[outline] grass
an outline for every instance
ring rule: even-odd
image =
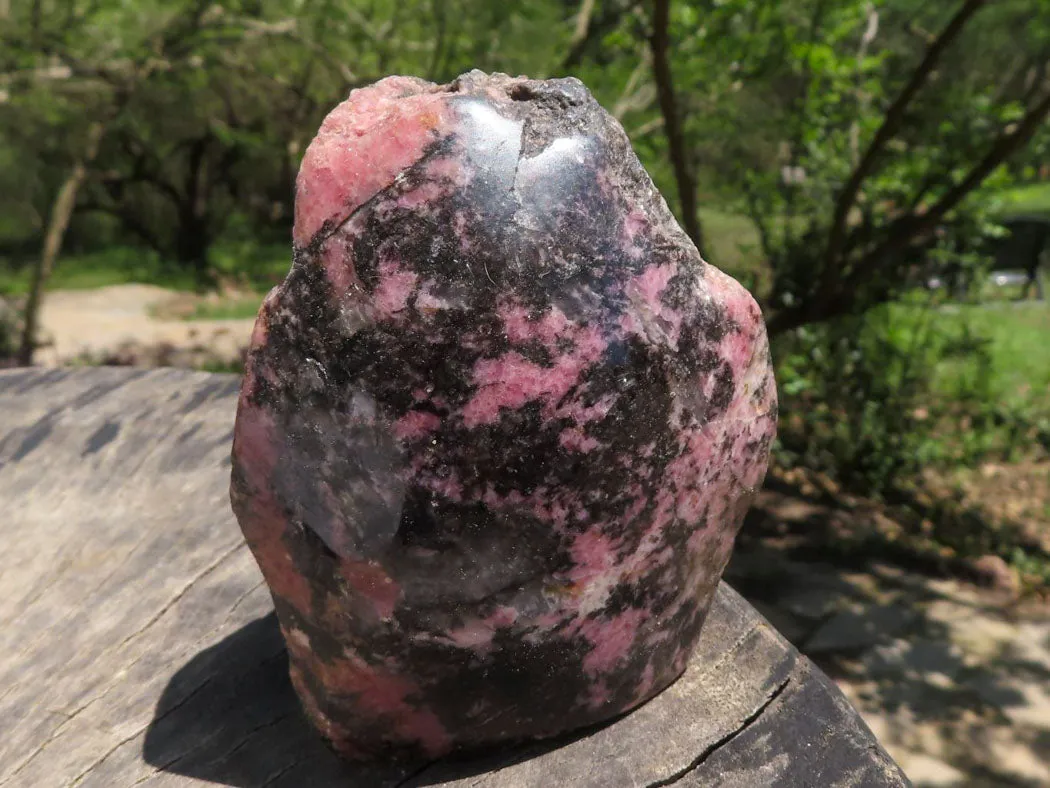
[[[916,303],[889,304],[894,341],[900,347],[914,346],[916,342],[934,342],[953,346],[958,352],[941,355],[933,374],[933,392],[944,400],[958,399],[979,387],[988,402],[1036,418],[1050,418],[1050,303],[1035,301],[994,301],[977,304],[945,303],[932,308]]]
[[[705,208],[701,213],[710,262],[750,287],[754,287],[754,280],[759,276],[764,264],[760,254],[757,230],[751,220],[745,216]],[[282,255],[276,250],[253,250],[251,259],[255,262],[248,267],[253,273],[248,284],[256,293],[212,302],[200,302],[186,320],[198,320],[254,318],[266,292],[259,284],[271,285],[281,280],[288,270],[287,255]],[[232,273],[242,270],[234,249],[227,248],[216,254],[220,272],[224,268]]]
[[[135,283],[156,285],[178,290],[193,290],[194,283],[189,272],[178,270],[175,266],[163,264],[154,253],[130,247],[116,247],[102,251],[62,256],[56,264],[48,284],[48,289],[94,289],[112,285]],[[0,294],[17,296],[28,292],[32,276],[31,265],[0,258]]]
[[[992,362],[988,384],[992,395],[1008,406],[1033,409],[1050,416],[1050,308],[1041,303],[1004,304],[954,305],[938,310],[939,333],[977,336],[987,342]],[[200,300],[185,320],[239,319],[255,317],[265,292],[287,274],[290,257],[286,246],[228,242],[215,247],[211,261],[219,276],[234,282],[242,292],[229,298]],[[182,291],[194,291],[195,284],[190,273],[160,259],[154,253],[130,247],[117,247],[100,252],[64,256],[58,261],[49,284],[49,289],[89,289],[128,283],[151,284]],[[764,268],[756,229],[748,216],[707,208],[700,210],[709,261],[752,288]],[[941,362],[936,375],[938,389],[946,398],[958,391],[960,383],[986,371],[977,368],[975,360],[964,358]],[[0,294],[17,295],[27,291],[30,279],[29,266],[0,259]],[[1050,185],[1038,185],[1003,193],[1004,204],[1050,209]],[[914,323],[915,306],[893,306],[903,324]]]
[[[929,369],[929,389],[911,406],[927,413],[914,450],[926,468],[971,468],[984,462],[1046,462],[1050,455],[1050,328],[1050,304],[1043,302],[992,302],[981,304],[944,304],[930,308],[914,303],[895,304],[885,307],[890,317],[885,335],[914,369]],[[901,356],[893,364],[891,375],[899,374]]]
[[[946,327],[958,334],[969,332],[987,343],[991,364],[987,371],[990,396],[1008,407],[1037,411],[1039,415],[1050,417],[1050,306],[1043,302],[1008,302],[982,305],[963,305],[952,311],[941,310],[937,318],[946,322]],[[939,389],[947,395],[953,393],[952,385],[964,377],[972,377],[982,372],[972,360],[943,361],[935,379]]]
[[[63,255],[57,262],[48,284],[50,290],[92,289],[121,284],[150,284],[187,293],[197,288],[192,273],[184,266],[162,260],[153,252],[133,247],[114,247],[102,251],[80,254]],[[264,292],[282,279],[290,267],[290,250],[282,245],[261,245],[249,243],[226,243],[217,246],[212,252],[211,263],[220,278],[235,279],[242,288]],[[31,265],[27,262],[0,258],[0,295],[18,296],[28,292],[31,280]]]
[[[707,258],[709,262],[739,280],[749,288],[753,288],[752,279],[761,275],[764,268],[764,261],[760,250],[758,232],[753,222],[747,216],[705,208],[700,211],[702,227],[705,237]]]
[[[215,301],[203,301],[197,304],[189,315],[185,316],[184,320],[211,320],[252,319],[256,317],[265,293],[254,293],[249,295],[244,294]]]
[[[1032,445],[1029,426],[1018,427],[986,417],[971,424],[961,416],[976,402],[984,412],[1007,412],[1012,420],[1038,425],[1042,435],[1050,435],[1050,305],[1041,302],[967,304],[950,302],[930,307],[927,295],[917,295],[916,300],[886,306],[894,344],[905,349],[925,342],[955,342],[964,352],[937,355],[933,375],[933,397],[947,414],[942,426],[938,418],[933,457],[962,457],[969,445],[990,448]],[[188,313],[180,313],[185,320],[254,319],[266,291],[284,278],[291,262],[287,245],[262,246],[248,243],[225,243],[213,250],[212,263],[223,283],[233,285],[231,296],[185,297]],[[150,284],[191,293],[196,287],[189,273],[140,249],[114,248],[103,252],[63,256],[48,286],[52,289],[88,289],[128,283]],[[708,260],[753,290],[767,277],[756,229],[748,217],[715,209],[701,210]],[[1043,578],[1040,583],[1050,587],[1050,563],[1041,555],[1015,547],[1008,536],[980,525],[981,546],[991,538],[996,551],[1029,576]],[[29,288],[29,268],[0,258],[0,294],[22,294]],[[1043,209],[1050,217],[1050,188],[1034,187],[1014,193],[1009,204],[1030,210]],[[963,544],[967,537],[954,514],[935,536],[939,544]],[[218,372],[239,372],[239,363],[206,362],[202,368]],[[1050,518],[1050,505],[1029,494],[1036,506]],[[777,372],[782,386],[791,380],[782,366]],[[973,463],[955,461],[953,468],[960,471]],[[967,342],[976,350],[967,353]],[[933,330],[921,328],[926,321]]]
[[[218,244],[212,251],[211,262],[220,277],[236,280],[245,289],[250,289],[263,294],[285,278],[291,265],[291,244],[274,244],[260,245],[252,242]]]
[[[207,361],[200,365],[199,370],[207,372],[226,374],[231,374],[242,375],[244,372],[244,363],[237,361]]]
[[[1009,462],[1046,457],[1050,450],[1050,326],[1050,305],[1043,302],[994,302],[982,304],[947,304],[930,308],[911,303],[889,305],[888,340],[907,355],[915,353],[913,364],[932,364],[929,393],[921,405],[933,419],[921,452],[925,462],[934,465],[967,465],[998,457]]]
[[[1050,448],[1050,307],[1044,302],[941,303],[918,291],[904,301],[873,309],[863,326],[848,325],[856,342],[842,361],[821,366],[839,344],[817,342],[783,348],[777,373],[782,398],[781,451],[777,459],[787,468],[823,473],[849,492],[891,503],[907,515],[906,535],[914,548],[925,538],[935,549],[948,548],[955,557],[968,560],[987,554],[998,555],[1018,570],[1026,587],[1050,593],[1050,523],[1047,519],[1046,478]],[[874,381],[859,388],[835,382],[868,379]],[[835,376],[835,369],[850,369],[849,377]],[[987,476],[995,468],[1002,469],[999,477]]]
[[[155,285],[189,293],[197,288],[192,272],[174,262],[161,260],[155,252],[139,248],[118,246],[95,252],[63,254],[57,262],[48,284],[49,290],[92,289],[108,286],[133,283]],[[759,273],[763,265],[757,232],[751,220],[743,215],[705,208],[700,211],[710,262],[746,283],[749,277]],[[262,245],[252,242],[224,242],[213,247],[210,263],[220,277],[235,280],[242,289],[263,293],[283,279],[290,267],[290,246],[279,244]],[[16,260],[0,257],[0,295],[21,295],[28,291],[31,279],[32,260]],[[209,307],[193,317],[197,319],[244,316],[251,306],[249,300],[223,307]]]
[[[56,265],[48,285],[51,290],[84,290],[131,283],[154,285],[184,292],[192,292],[197,288],[191,272],[172,263],[161,260],[154,252],[132,247],[116,247],[97,252],[63,255]],[[219,277],[232,281],[243,294],[218,300],[201,300],[185,320],[253,319],[266,292],[286,276],[290,263],[290,254],[287,246],[227,242],[214,247],[211,262]],[[762,268],[756,229],[748,217],[714,209],[702,209],[701,214],[710,262],[753,289]],[[30,286],[31,266],[27,261],[14,262],[0,257],[0,295],[15,296],[25,294]]]
[[[1004,219],[1025,217],[1038,218],[1050,218],[1050,183],[1034,184],[1004,191],[996,195],[994,211]]]

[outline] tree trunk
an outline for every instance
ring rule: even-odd
[[[703,256],[702,231],[698,215],[696,183],[681,124],[674,87],[673,77],[668,56],[669,42],[669,22],[670,0],[654,0],[650,43],[653,59],[653,70],[662,116],[670,150],[670,156],[675,177],[685,231]]]
[[[214,277],[208,261],[208,255],[211,239],[206,217],[198,216],[192,205],[180,206],[177,231],[178,235],[175,240],[175,255],[178,263],[192,270],[197,288],[203,292],[214,285]]]
[[[104,129],[102,122],[96,121],[89,125],[87,142],[82,156],[75,163],[59,191],[53,204],[41,255],[34,270],[24,314],[24,326],[17,360],[20,365],[27,366],[32,364],[41,307],[46,286],[63,243],[76,203],[77,195],[87,176],[89,166],[97,155]]]
[[[178,206],[178,222],[176,244],[176,254],[179,262],[189,264],[193,269],[197,288],[202,291],[212,287],[215,282],[208,261],[208,253],[212,239],[208,213],[209,204],[210,180],[208,153],[214,139],[209,132],[194,142],[190,149],[187,178],[184,189],[184,198]]]
[[[981,186],[985,179],[998,167],[1024,146],[1039,129],[1050,115],[1050,94],[1048,94],[1006,132],[1000,135],[986,154],[959,183],[952,186],[944,196],[921,215],[911,214],[904,217],[889,227],[888,241],[861,260],[856,269],[846,277],[844,284],[849,288],[856,287],[861,276],[869,269],[898,253],[924,234],[933,230],[941,220],[967,196]]]
[[[857,168],[861,162],[860,139],[860,126],[859,117],[867,111],[870,105],[871,97],[862,87],[863,69],[863,64],[871,44],[878,32],[879,24],[879,18],[878,11],[870,1],[867,6],[868,20],[857,53],[857,80],[856,97],[858,105],[858,118],[854,120],[850,127],[849,138],[853,168]]]
[[[823,262],[823,270],[817,298],[822,308],[832,298],[836,275],[840,272],[839,257],[847,236],[847,220],[865,181],[873,172],[884,149],[903,124],[912,101],[929,79],[944,52],[962,32],[973,16],[987,4],[987,0],[966,0],[943,30],[929,46],[922,60],[900,93],[888,108],[880,127],[837,198]]]
[[[568,52],[561,64],[561,71],[568,71],[578,65],[582,58],[583,53],[591,36],[591,26],[595,5],[595,0],[582,0],[575,22],[574,32],[569,44]]]

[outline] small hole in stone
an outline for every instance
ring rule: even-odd
[[[537,96],[530,86],[523,84],[517,84],[512,87],[509,93],[510,99],[517,101],[526,101],[535,99]]]

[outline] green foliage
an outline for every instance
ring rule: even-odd
[[[648,16],[625,0],[601,0],[593,6],[578,42],[577,21],[585,6],[558,0],[495,4],[479,0],[385,2],[273,0],[91,2],[40,0],[14,6],[0,29],[0,248],[39,239],[55,190],[70,163],[72,148],[90,118],[109,118],[99,163],[81,199],[70,242],[90,247],[135,242],[193,271],[199,286],[216,281],[214,246],[247,236],[253,243],[286,242],[291,217],[292,187],[299,158],[320,117],[350,89],[393,72],[444,80],[472,67],[541,76],[577,73],[624,124],[663,193],[675,194],[648,61]],[[821,257],[836,196],[924,49],[921,31],[938,31],[958,4],[940,0],[916,8],[907,0],[675,0],[670,10],[674,65],[689,145],[702,178],[702,205],[709,214],[749,213],[761,236],[747,258],[764,257],[766,303],[777,310],[812,300],[826,267]],[[861,266],[857,257],[883,243],[903,205],[934,200],[974,162],[989,139],[1022,112],[1025,57],[1037,68],[1050,33],[1022,0],[1003,0],[945,54],[945,71],[909,110],[909,118],[859,197],[856,219],[872,232],[835,266],[843,278]],[[851,291],[854,311],[887,298],[902,277],[896,262]],[[978,195],[951,217],[936,244],[956,249],[969,242],[955,228],[982,225]],[[738,269],[737,243],[722,244],[711,255]],[[1030,147],[1041,151],[1048,143],[1044,133]]]
[[[989,459],[1006,459],[1050,453],[1050,347],[1045,340],[1050,324],[1050,308],[1038,303],[1028,307],[939,305],[927,296],[917,296],[826,324],[801,328],[780,338],[775,348],[783,415],[779,450],[782,463],[815,468],[859,491],[883,494],[918,477],[925,468],[968,467]]]
[[[7,299],[0,295],[0,369],[13,361],[17,349],[21,328],[21,322],[18,313]]]
[[[52,276],[52,286],[56,289],[88,289],[128,283],[151,284],[179,290],[194,289],[193,275],[173,261],[164,261],[155,252],[132,246],[114,246],[96,251],[68,255],[60,259]],[[0,258],[0,295],[23,295],[28,291],[31,274],[30,266],[26,262]]]
[[[209,361],[202,364],[199,368],[203,371],[222,374],[231,374],[242,375],[244,372],[244,364],[241,362],[225,361]]]
[[[700,215],[705,230],[707,258],[709,262],[733,276],[753,290],[758,287],[766,271],[756,227],[746,215],[718,210],[714,208],[701,208]]]
[[[941,55],[883,140],[879,135],[939,34],[965,3],[956,0],[673,0],[670,5],[671,67],[699,198],[706,256],[756,292],[771,322],[782,399],[781,460],[824,471],[862,492],[888,495],[927,468],[1016,455],[1050,443],[1050,325],[1046,308],[987,307],[913,295],[914,284],[929,274],[975,281],[990,263],[988,240],[1002,234],[998,222],[1015,215],[1050,216],[1050,132],[1045,125],[982,171],[988,153],[1020,127],[1050,89],[1050,0],[989,1]],[[676,183],[651,72],[650,4],[628,0],[499,2],[479,0],[38,0],[5,4],[0,20],[0,294],[24,295],[56,197],[94,121],[104,124],[102,143],[84,186],[50,286],[63,289],[141,281],[190,291],[231,283],[247,296],[202,302],[190,319],[252,317],[263,294],[287,273],[296,171],[304,150],[324,114],[352,89],[396,72],[444,82],[471,68],[537,76],[578,75],[623,125],[656,184],[676,211]],[[987,546],[989,535],[975,525],[958,544]],[[13,338],[12,321],[0,315],[0,358]],[[841,218],[840,201],[862,166],[866,167]]]
[[[996,217],[1006,219],[1024,217],[1032,217],[1044,219],[1050,221],[1050,183],[1037,183],[1008,189],[993,195],[990,202],[990,209]]]
[[[261,244],[250,238],[228,240],[216,244],[211,251],[209,258],[213,269],[221,279],[232,282],[241,287],[263,293],[283,281],[291,266],[291,253],[288,245],[283,243]]]
[[[920,313],[900,321],[892,311],[883,309],[817,326],[801,328],[782,338],[776,349],[782,412],[786,415],[780,438],[782,460],[823,471],[853,487],[879,494],[891,488],[898,477],[914,476],[931,457],[934,420],[922,410],[931,400],[933,372],[944,351],[943,343],[931,341],[933,324],[928,313]]]
[[[75,223],[69,241],[102,247],[114,242],[135,242],[191,271],[199,287],[211,286],[217,277],[211,248],[220,242],[249,235],[255,244],[287,239],[291,221],[292,189],[300,155],[324,114],[351,89],[392,73],[408,73],[443,81],[473,67],[545,74],[564,50],[571,31],[560,3],[494,4],[467,0],[361,3],[354,0],[285,0],[200,2],[196,0],[115,2],[39,0],[14,6],[0,23],[0,195],[0,253],[40,236],[58,183],[71,165],[77,142],[91,119],[105,123],[102,149],[78,204],[79,213],[93,221]],[[120,237],[97,237],[96,227],[101,217]]]
[[[109,246],[97,251],[69,254],[59,260],[51,280],[53,289],[88,289],[129,283],[150,284],[182,291],[193,291],[197,285],[192,271],[186,270],[177,260],[163,259],[154,251],[134,246]],[[290,266],[290,250],[285,244],[259,244],[249,240],[230,239],[219,242],[209,250],[209,265],[219,278],[243,288],[263,292],[283,280]],[[30,259],[0,258],[0,295],[24,295],[28,290],[31,273]]]
[[[254,319],[257,315],[265,294],[254,294],[222,299],[215,302],[202,302],[196,305],[192,313],[186,316],[185,320],[213,320]]]

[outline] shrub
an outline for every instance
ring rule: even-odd
[[[926,465],[973,460],[995,449],[994,441],[986,440],[982,430],[991,424],[989,413],[994,404],[988,371],[991,360],[987,341],[969,329],[964,320],[950,319],[929,300],[910,299],[820,325],[801,327],[778,338],[774,345],[783,413],[778,453],[781,464],[809,466],[865,494],[881,495],[903,480],[916,478]],[[970,374],[960,374],[946,382],[940,371],[962,357]]]
[[[15,307],[0,295],[0,368],[10,367],[14,365],[17,350],[21,332],[21,318]]]

